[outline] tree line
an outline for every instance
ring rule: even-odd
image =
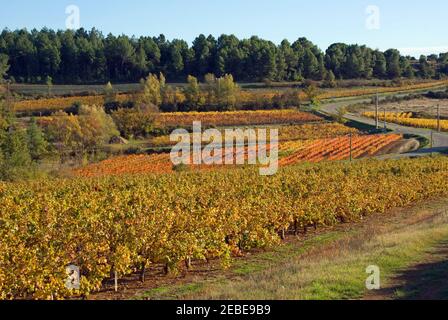
[[[41,30],[3,30],[0,35],[0,73],[5,74],[7,69],[10,80],[22,83],[45,83],[50,79],[57,83],[103,83],[108,81],[121,82],[136,82],[150,73],[158,74],[163,73],[169,81],[184,81],[189,74],[202,79],[207,74],[213,74],[218,77],[231,73],[237,81],[299,81],[305,79],[333,81],[335,79],[375,78],[388,79],[420,77],[425,78],[441,77],[448,74],[448,53],[438,55],[422,56],[418,59],[402,56],[398,50],[391,49],[384,52],[363,46],[338,43],[332,45],[324,52],[306,38],[300,38],[291,44],[288,40],[283,40],[280,45],[254,36],[249,39],[239,39],[233,35],[222,35],[218,38],[211,36],[199,35],[190,46],[186,41],[177,39],[169,40],[163,35],[156,37],[143,36],[138,38],[124,35],[116,36],[110,34],[105,36],[95,28],[89,31],[82,29],[76,30],[56,31],[45,28]]]

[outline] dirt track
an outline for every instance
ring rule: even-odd
[[[442,133],[435,132],[431,130],[427,129],[408,127],[391,123],[386,123],[387,129],[391,130],[395,133],[421,136],[429,140],[431,139],[431,131],[433,132],[433,147],[421,149],[417,151],[402,155],[408,157],[425,155],[433,153],[436,153],[448,150],[448,133],[440,132]],[[358,100],[353,100],[343,102],[329,103],[322,106],[321,111],[329,115],[336,114],[338,109],[349,104],[355,104],[370,101],[370,99],[362,98]],[[363,117],[350,113],[345,116],[346,119],[373,126],[375,125],[375,120],[373,119]],[[379,124],[383,127],[384,121]]]
[[[433,251],[429,252],[425,258],[418,264],[408,269],[402,271],[399,275],[392,279],[391,283],[385,288],[372,294],[366,296],[365,300],[394,300],[398,299],[407,300],[448,300],[448,281],[445,280],[448,278],[448,240],[436,246]]]

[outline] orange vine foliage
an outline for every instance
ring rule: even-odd
[[[325,160],[332,161],[349,159],[350,155],[350,136],[328,139],[321,139],[305,143],[297,147],[298,150],[291,155],[280,160],[280,165],[289,165],[301,162],[320,162]],[[391,135],[379,135],[357,136],[352,136],[352,155],[353,159],[369,156],[373,156],[386,146],[403,138],[401,135],[393,134]]]
[[[279,135],[279,141],[304,140],[315,139],[330,138],[343,135],[346,135],[350,133],[355,134],[360,133],[356,129],[345,126],[339,123],[323,123],[310,123],[299,125],[292,125],[274,126],[268,125],[263,128],[270,129],[278,129]],[[158,147],[174,145],[177,142],[171,142],[169,135],[160,136],[152,138],[150,144]],[[224,129],[219,130],[224,137]]]
[[[99,163],[89,165],[85,167],[77,169],[73,172],[76,176],[85,177],[94,177],[114,175],[132,174],[151,173],[168,173],[172,171],[172,165],[169,154],[165,153],[166,154],[150,155],[138,155],[120,156],[105,160]]]
[[[26,100],[20,101],[14,104],[14,110],[17,112],[26,112],[53,111],[58,111],[66,109],[70,107],[74,104],[79,102],[84,105],[102,105],[104,102],[104,96],[100,95],[94,95],[90,96],[85,96],[63,97],[50,98],[46,99]],[[123,102],[129,99],[129,95],[125,94],[116,95],[119,102]]]
[[[168,153],[154,155],[136,155],[115,157],[96,164],[92,164],[85,167],[74,170],[74,175],[81,177],[97,177],[133,174],[142,174],[146,173],[161,174],[174,172],[174,168]],[[329,139],[322,139],[307,141],[295,141],[281,142],[279,146],[280,156],[279,165],[284,166],[291,165],[302,162],[313,162],[347,160],[350,156],[350,141],[348,136]],[[392,134],[390,135],[381,135],[353,136],[352,141],[352,157],[355,159],[364,157],[373,156],[379,152],[379,151],[393,142],[402,139],[402,135]],[[216,164],[208,165],[204,164],[198,165],[194,165],[192,159],[190,167],[193,170],[207,171],[225,168],[234,168],[235,166],[224,165],[226,157],[233,159],[233,162],[236,166],[236,160],[239,155],[246,161],[250,154],[257,154],[258,150],[258,146],[246,146],[240,149],[234,148],[230,151],[222,150],[216,159],[222,158],[222,164]],[[270,150],[272,146],[268,145],[264,148]],[[282,156],[281,153],[286,153],[290,155]]]
[[[296,111],[297,110],[260,110],[258,111],[243,111],[221,112],[206,112],[202,113],[198,112],[172,113],[162,113],[157,115],[156,120],[157,124],[164,127],[191,127],[194,121],[200,121],[203,126],[223,126],[273,124],[293,124],[311,122],[318,122],[324,119],[309,113]]]

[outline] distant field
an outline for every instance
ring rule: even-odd
[[[75,103],[80,103],[84,105],[104,105],[104,95],[88,95],[86,96],[78,96],[62,97],[58,97],[47,99],[43,99],[25,100],[14,103],[14,111],[21,113],[25,113],[52,112],[64,110],[71,108]],[[129,98],[127,94],[117,94],[117,100],[122,102]]]
[[[67,109],[71,107],[75,101],[85,104],[101,104],[103,86],[55,86],[52,90],[53,94],[63,95],[64,89],[66,93],[74,96],[60,97],[33,99],[26,99],[16,102],[14,107],[17,112],[27,113],[32,112],[49,112]],[[329,99],[346,98],[371,95],[378,93],[392,93],[404,91],[412,91],[439,88],[448,85],[448,81],[435,81],[431,82],[421,82],[395,87],[364,87],[340,88],[320,90],[317,98],[324,99]],[[270,101],[278,94],[279,90],[273,89],[261,88],[259,89],[241,90],[238,97],[239,102],[243,104],[251,104],[255,103],[261,99],[264,101]],[[14,85],[12,89],[19,93],[22,90],[35,90],[36,93],[40,90],[47,92],[46,86],[32,86],[25,85],[21,90],[19,85]],[[116,85],[115,88],[118,92],[123,92],[134,91],[138,89],[138,84],[130,84],[126,85]],[[307,101],[308,99],[304,92],[300,92],[300,97],[303,101]],[[121,93],[118,99],[125,100],[128,98],[126,94]],[[95,88],[99,91],[91,91],[86,94],[86,89],[92,89]]]
[[[162,113],[157,115],[156,123],[163,127],[191,127],[194,121],[201,121],[203,126],[237,126],[254,125],[277,124],[298,124],[310,122],[318,122],[323,120],[323,119],[310,113],[300,112],[293,110],[261,110],[257,111],[246,111],[224,112],[207,112],[199,113],[195,112],[175,113]]]
[[[269,110],[247,111],[217,112],[206,112],[200,113],[196,112],[174,113],[158,113],[155,117],[155,123],[158,128],[191,128],[194,121],[200,121],[203,127],[245,126],[272,125],[300,124],[311,123],[316,123],[323,122],[324,119],[311,113],[303,112],[292,109],[284,110]],[[53,121],[54,116],[48,117],[41,117],[39,121],[42,124]]]
[[[379,115],[379,120],[398,124],[412,127],[432,129],[437,130],[439,126],[439,122],[435,119],[419,118],[414,118],[412,113],[400,113],[390,112],[386,114],[385,118],[383,113]],[[448,120],[440,120],[440,129],[443,131],[448,131]],[[375,119],[375,112],[364,112],[363,116]]]
[[[53,85],[51,91],[52,94],[57,96],[64,95],[78,95],[82,93],[99,94],[103,94],[105,85]],[[44,85],[12,84],[11,89],[15,92],[20,94],[33,96],[34,95],[46,95],[48,92],[48,87]],[[129,92],[133,91],[138,90],[140,84],[136,83],[131,84],[117,84],[113,86],[115,90],[120,93]]]
[[[73,84],[71,85],[53,85],[51,91],[52,94],[57,96],[62,95],[77,95],[82,93],[101,94],[104,90],[105,84],[83,84],[81,85]],[[273,82],[267,83],[259,82],[249,83],[241,82],[239,84],[242,89],[249,90],[279,90],[291,88],[296,88],[302,86],[303,82]],[[393,83],[389,80],[372,80],[361,79],[357,80],[338,80],[338,87],[340,88],[392,87]],[[15,92],[20,94],[32,96],[37,95],[48,95],[48,87],[44,84],[12,84],[11,89]],[[126,84],[113,84],[115,90],[119,93],[124,93],[133,92],[139,89],[140,83],[128,83]],[[186,84],[181,82],[177,82],[175,83],[169,83],[169,85],[176,87],[182,87]],[[418,84],[430,83],[430,80],[418,80],[413,83]]]
[[[390,102],[381,104],[388,112],[403,113],[407,113],[411,112],[423,118],[436,118],[437,114],[437,106],[440,106],[440,113],[442,118],[448,119],[448,99],[436,99],[420,98],[418,99],[408,100],[396,102]],[[375,105],[367,105],[357,110],[361,113],[371,111],[369,112],[375,111]]]

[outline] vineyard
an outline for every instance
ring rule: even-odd
[[[309,124],[295,125],[271,126],[266,126],[266,129],[278,129],[279,135],[279,141],[303,140],[318,139],[329,138],[343,135],[354,134],[359,134],[358,130],[343,125],[338,123],[307,123]],[[161,136],[151,139],[151,146],[169,146],[177,143],[175,142],[171,142],[169,134],[164,136]],[[224,129],[220,129],[221,134],[224,136]]]
[[[236,126],[255,125],[278,124],[300,124],[308,122],[318,122],[324,119],[309,113],[296,111],[297,110],[261,110],[257,111],[245,111],[223,112],[205,112],[201,113],[196,112],[174,113],[161,113],[156,116],[156,122],[159,127],[191,127],[194,121],[200,121],[204,127],[217,126]]]
[[[350,149],[352,149],[351,157],[355,159],[363,157],[372,156],[376,154],[383,148],[394,142],[402,139],[402,135],[393,134],[391,135],[374,135],[346,137],[341,137],[330,139],[322,139],[302,144],[298,146],[294,146],[294,142],[283,146],[282,150],[292,150],[292,155],[286,157],[280,160],[280,165],[284,166],[304,162],[320,162],[325,160],[330,161],[345,160],[350,158]]]
[[[144,174],[163,174],[172,173],[177,170],[171,160],[169,152],[164,154],[146,155],[139,155],[119,156],[108,159],[98,163],[75,169],[72,172],[74,176],[88,178],[97,177]],[[187,166],[190,171],[209,171],[236,167],[236,161],[240,155],[246,164],[250,154],[256,156],[259,148],[255,146],[245,146],[240,149],[233,148],[231,151],[221,149],[218,155],[213,155],[203,158],[203,161],[214,162],[211,164],[203,164],[199,165],[193,164],[193,158],[190,156],[190,165]],[[227,159],[232,159],[234,164],[225,165]],[[221,164],[213,164],[220,159]],[[268,146],[262,150],[271,149]]]
[[[246,319],[305,316],[303,301],[358,301],[448,300],[448,127],[448,48],[446,36],[448,0],[414,4],[401,0],[387,6],[384,1],[255,1],[63,1],[49,0],[37,2],[5,0],[2,6],[0,40],[0,300],[18,316],[16,301],[42,301],[84,304],[99,301],[144,301],[146,312],[179,318],[208,319],[223,316]],[[100,315],[118,314],[118,309],[104,305]],[[312,310],[337,312],[336,306]],[[355,313],[351,308],[342,306],[341,314]],[[133,307],[121,309],[129,317]],[[66,309],[81,316],[82,309]]]
[[[104,96],[100,95],[93,95],[89,96],[60,97],[45,99],[25,100],[14,103],[14,110],[17,112],[33,112],[56,111],[60,111],[69,108],[75,104],[75,103],[79,103],[83,105],[104,105]],[[126,94],[117,95],[117,101],[122,102],[127,100],[131,97]]]
[[[434,129],[438,129],[438,123],[437,119],[433,119],[413,118],[413,113],[396,113],[388,112],[385,117],[384,114],[379,114],[379,120],[385,120],[389,122],[407,126],[422,128]],[[440,120],[440,128],[444,131],[448,131],[448,120]],[[364,112],[363,116],[375,119],[375,112]]]
[[[394,142],[402,139],[401,135],[392,134],[390,135],[354,135],[350,138],[348,135],[335,138],[287,141],[280,142],[279,147],[279,166],[286,166],[304,162],[313,162],[347,160],[351,157],[355,159],[374,156],[383,148]],[[153,155],[136,155],[115,157],[104,161],[73,170],[73,175],[81,177],[102,177],[112,175],[141,174],[149,173],[158,174],[170,173],[175,171],[168,153]],[[236,159],[242,155],[246,163],[250,153],[256,154],[258,150],[256,146],[246,146],[240,150],[234,149],[229,152],[222,150],[217,158],[212,156],[213,160],[220,159],[224,163],[226,158],[231,158],[235,164]],[[203,164],[201,165],[190,165],[190,169],[204,171],[219,169],[229,168],[229,165],[212,165]],[[352,152],[350,155],[350,139],[351,141]],[[268,151],[271,146],[267,146]]]
[[[121,278],[138,271],[141,275],[153,265],[162,266],[166,274],[189,271],[192,260],[208,261],[214,259],[221,261],[223,267],[229,267],[233,257],[252,249],[278,246],[286,233],[306,233],[308,228],[333,225],[356,220],[375,212],[383,213],[390,208],[403,206],[431,197],[447,195],[448,161],[445,157],[391,161],[361,160],[376,155],[385,147],[404,138],[400,135],[364,135],[359,131],[337,123],[329,123],[319,116],[291,109],[250,111],[156,113],[154,123],[155,129],[190,128],[195,121],[200,121],[204,129],[209,128],[244,127],[256,126],[279,129],[279,173],[270,177],[261,177],[256,167],[218,164],[206,165],[173,166],[169,153],[119,156],[72,170],[69,178],[0,183],[0,299],[63,299],[69,297],[84,297],[101,289],[104,282],[113,276]],[[15,105],[16,111],[61,110],[78,102],[88,105],[102,105],[104,97],[92,96],[21,101]],[[230,150],[224,150],[205,159],[235,160],[242,157],[247,162],[249,155],[261,151],[255,146],[243,146]],[[72,264],[81,269],[81,289],[72,291],[66,288],[66,267]],[[322,92],[320,98],[363,95],[377,89],[342,89]],[[147,140],[155,146],[171,146],[168,135]],[[424,120],[412,118],[412,114],[386,114],[393,121]],[[258,99],[253,91],[239,92],[241,99]],[[56,115],[37,119],[41,126],[55,119]],[[117,97],[121,103],[131,96],[123,94]],[[382,92],[406,90],[401,87]],[[348,162],[350,158],[361,161]]]
[[[392,93],[401,91],[416,90],[421,90],[426,89],[448,85],[448,81],[444,80],[427,83],[410,84],[397,87],[393,87],[387,88],[388,87],[376,88],[371,88],[349,89],[343,89],[332,91],[324,92],[318,96],[321,99],[330,99],[347,97],[351,97],[367,95],[374,95],[377,93]]]
[[[108,159],[96,164],[91,164],[86,167],[77,169],[74,170],[74,175],[82,177],[96,177],[114,175],[134,174],[151,173],[167,173],[172,172],[173,166],[170,159],[170,155],[166,153],[161,155],[140,155],[120,156]]]
[[[105,98],[101,95],[93,95],[91,96],[59,97],[42,99],[17,101],[14,107],[15,111],[20,112],[32,112],[55,111],[63,110],[71,107],[74,103],[78,103],[88,105],[101,105]],[[317,97],[320,99],[330,99],[368,95],[373,95],[377,93],[389,93],[412,90],[428,89],[447,85],[448,81],[436,81],[425,83],[409,84],[396,87],[362,88],[346,89],[338,89],[322,90]],[[271,101],[275,96],[279,94],[279,90],[274,90],[259,92],[256,90],[242,90],[238,95],[237,100],[243,104],[254,104],[261,100],[267,101]],[[130,94],[120,94],[116,96],[118,102],[123,102],[132,98]],[[185,95],[178,91],[176,99],[180,102],[185,101]],[[300,99],[306,102],[307,96],[301,91]]]
[[[112,178],[48,180],[18,183],[0,183],[0,200],[2,204],[0,222],[0,298],[59,299],[74,295],[87,295],[100,289],[104,280],[115,274],[121,277],[156,264],[163,264],[167,273],[190,267],[190,260],[221,259],[223,267],[230,266],[232,254],[255,248],[264,248],[279,245],[283,231],[304,232],[309,226],[327,226],[358,219],[373,213],[382,213],[391,208],[404,206],[429,198],[448,195],[448,160],[442,157],[421,159],[380,161],[370,160],[348,163],[309,164],[282,168],[275,177],[261,177],[256,170],[240,170],[164,175],[129,176],[125,178]],[[65,267],[70,264],[78,265],[81,271],[81,288],[70,292],[65,285],[66,278]]]
[[[175,113],[160,113],[154,114],[155,127],[164,129],[185,128],[190,129],[195,121],[200,121],[203,128],[212,127],[238,126],[269,125],[300,124],[324,122],[323,118],[317,116],[306,112],[302,112],[292,109],[286,110],[270,110],[248,111],[216,112],[207,112],[199,113],[195,112]],[[43,128],[53,121],[57,115],[39,117],[38,122]],[[163,143],[168,142],[169,136],[159,139]],[[341,131],[340,127],[335,127],[333,131]],[[156,138],[155,143],[158,144]]]

